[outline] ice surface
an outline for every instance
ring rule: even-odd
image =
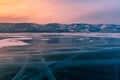
[[[120,68],[119,69],[120,61],[120,34],[118,33],[67,33],[46,33],[18,34],[11,33],[1,37],[0,44],[4,42],[8,44],[10,45],[7,45],[3,46],[8,48],[0,48],[0,80],[119,80],[120,78],[120,72],[119,74]],[[27,43],[23,41],[26,39]]]

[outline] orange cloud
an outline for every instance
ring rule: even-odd
[[[29,21],[38,22],[38,21],[40,22],[44,22],[44,18],[48,17],[49,16],[50,16],[52,8],[51,7],[47,1],[41,0],[33,0],[35,1],[31,0],[0,0],[0,22],[4,22],[8,21],[12,22],[16,22],[18,21],[19,23],[19,20],[16,19],[15,21],[15,18],[24,18],[22,19],[26,18],[28,19],[29,17]],[[8,16],[8,20],[7,19]],[[47,20],[46,18],[45,20]]]
[[[17,0],[11,0],[13,1],[9,0],[0,0],[0,5],[6,5],[15,4],[19,1]]]
[[[9,0],[3,0],[5,1],[1,0],[0,3],[0,17],[12,16],[13,17],[17,15],[20,16],[21,15],[23,15],[28,12],[25,10],[30,10],[26,7],[28,6],[26,5],[21,2],[23,0],[19,1],[21,0],[11,0],[13,1]]]

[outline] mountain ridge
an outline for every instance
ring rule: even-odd
[[[0,23],[0,32],[3,33],[10,33],[25,32],[32,32],[36,33],[34,32],[38,33],[47,32],[53,33],[54,32],[58,33],[67,32],[74,32],[72,33],[76,32],[80,32],[84,33],[82,32],[88,32],[86,33],[91,32],[95,32],[110,33],[120,33],[120,25],[118,24],[94,24],[78,23],[67,24],[53,23],[44,24],[30,23]]]

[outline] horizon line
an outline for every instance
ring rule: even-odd
[[[120,25],[120,22],[119,24],[117,23],[77,23],[79,22],[73,23],[58,23],[60,22],[56,23],[58,22],[45,23],[40,23],[28,22],[0,22],[0,24],[39,24],[43,25],[50,24],[63,24],[64,25],[69,24],[67,25],[74,24],[89,24],[96,25],[100,24],[105,25]]]

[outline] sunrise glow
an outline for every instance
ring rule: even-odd
[[[116,17],[120,17],[119,15],[117,16],[116,14],[119,14],[120,10],[119,12],[118,10],[120,7],[118,4],[120,1],[118,0],[83,0],[0,0],[0,22],[25,22],[42,23],[51,23],[55,22],[62,23],[112,23],[119,23],[119,19],[117,18],[116,20]]]

